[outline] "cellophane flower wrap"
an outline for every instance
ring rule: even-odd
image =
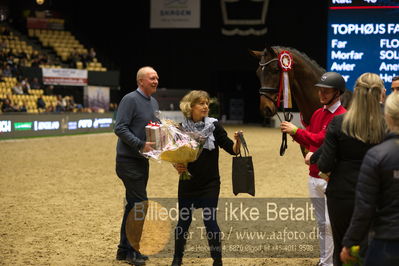
[[[157,161],[166,161],[174,164],[177,163],[186,164],[195,161],[199,156],[202,150],[203,145],[205,141],[205,138],[197,133],[184,131],[179,125],[179,124],[171,120],[163,120],[161,124],[150,123],[146,128],[146,133],[147,141],[155,142],[154,150],[142,154],[148,158],[151,158]],[[187,172],[180,175],[180,179],[185,180],[190,179],[191,175]]]

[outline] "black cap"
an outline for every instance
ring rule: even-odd
[[[346,83],[344,79],[339,73],[333,72],[327,72],[322,75],[322,76],[319,83],[315,84],[315,86],[319,87],[330,88],[334,88],[340,91],[340,94],[343,94],[345,92],[346,88]]]

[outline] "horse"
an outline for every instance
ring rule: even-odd
[[[258,51],[250,50],[249,52],[254,56],[259,59],[259,65],[256,72],[261,84],[260,93],[260,108],[261,114],[265,117],[271,117],[278,113],[278,100],[280,77],[281,70],[278,61],[278,54],[282,51],[289,51],[293,59],[293,66],[292,70],[288,72],[289,81],[291,90],[291,94],[298,107],[301,114],[302,124],[309,125],[311,117],[316,110],[321,107],[321,105],[318,94],[318,90],[314,85],[319,81],[321,77],[326,71],[306,55],[293,48],[285,47],[276,46],[272,47],[266,47],[264,51]],[[347,90],[341,97],[342,103],[345,108],[349,107],[351,96],[351,92]],[[282,144],[280,150],[280,155],[283,155],[287,146],[286,134],[283,133]],[[301,145],[301,151],[305,157],[305,151]],[[284,112],[285,120],[291,120],[289,119]]]
[[[260,51],[250,50],[249,52],[254,56],[259,59],[259,65],[256,72],[261,84],[260,94],[260,108],[261,114],[265,117],[273,117],[277,112],[278,91],[280,79],[280,68],[278,64],[278,55],[281,51],[285,50],[290,52],[294,62],[292,70],[288,72],[291,94],[299,109],[304,124],[308,125],[311,117],[315,110],[321,107],[317,89],[314,85],[319,81],[321,77],[326,71],[305,54],[293,48],[276,46],[271,47],[266,47],[264,51]],[[347,90],[341,97],[343,106],[348,107],[350,100],[351,92]]]

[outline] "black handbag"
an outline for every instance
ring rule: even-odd
[[[234,196],[240,193],[247,193],[255,197],[255,188],[254,171],[252,159],[252,156],[249,155],[249,151],[247,145],[243,136],[241,132],[239,132],[239,138],[244,151],[244,156],[241,155],[241,149],[239,154],[233,157],[232,170],[232,182]]]

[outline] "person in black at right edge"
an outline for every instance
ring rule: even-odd
[[[350,256],[349,249],[352,246],[359,245],[372,227],[374,234],[373,239],[367,251],[363,265],[399,265],[399,153],[399,92],[393,92],[387,99],[385,105],[385,119],[390,132],[383,143],[374,147],[368,151],[363,161],[360,172],[356,193],[355,208],[350,225],[343,239],[343,247],[341,253],[341,259],[346,263],[354,259]]]

